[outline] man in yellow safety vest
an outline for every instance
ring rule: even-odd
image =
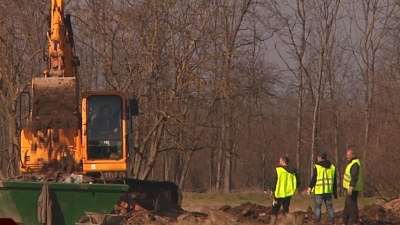
[[[282,213],[284,215],[289,212],[289,208],[291,199],[299,185],[299,180],[298,175],[296,169],[288,165],[289,161],[289,158],[285,156],[279,158],[279,165],[276,169],[275,180],[271,188],[274,200],[270,215],[271,215],[270,225],[275,225],[280,207],[282,206],[283,210]]]
[[[342,219],[342,224],[358,224],[358,204],[357,206],[358,191],[362,191],[363,187],[362,174],[362,166],[360,160],[356,156],[355,152],[351,149],[346,150],[346,156],[348,163],[343,178],[343,186],[346,190],[345,205],[343,212]]]
[[[314,166],[313,174],[311,179],[309,185],[307,193],[310,195],[312,192],[314,195],[314,222],[319,223],[321,216],[321,210],[322,202],[325,202],[326,208],[330,223],[334,224],[334,213],[332,199],[332,193],[335,199],[337,199],[337,193],[336,168],[327,158],[327,154],[324,152],[320,152],[317,156],[317,162]]]

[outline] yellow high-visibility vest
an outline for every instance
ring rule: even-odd
[[[294,173],[290,173],[283,168],[281,167],[277,167],[276,170],[278,179],[277,182],[275,190],[275,197],[278,198],[284,198],[293,196],[296,190],[297,184],[297,179]]]
[[[316,183],[313,190],[314,194],[328,194],[333,193],[333,188],[335,171],[335,167],[332,163],[329,169],[319,165],[315,165],[317,171],[316,182]]]
[[[357,163],[359,167],[358,180],[353,190],[358,191],[362,190],[363,189],[362,172],[362,168],[361,163],[359,159],[353,159],[352,162],[347,165],[343,178],[343,187],[346,189],[348,189],[350,185],[351,177],[351,175],[350,170],[353,165]]]

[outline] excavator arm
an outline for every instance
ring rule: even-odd
[[[49,44],[49,49],[44,57],[47,62],[47,68],[44,73],[46,78],[47,76],[54,77],[75,77],[76,67],[80,65],[79,57],[74,56],[74,46],[73,33],[71,23],[71,17],[68,13],[65,17],[64,14],[64,4],[63,0],[52,0],[51,4],[50,17],[50,27],[47,33],[47,37]]]
[[[49,28],[46,34],[46,38],[48,45],[47,51],[44,52],[44,59],[47,63],[44,72],[44,76],[34,77],[31,83],[32,84],[30,92],[32,108],[30,124],[21,131],[21,172],[36,172],[40,170],[44,164],[67,157],[70,161],[79,160],[81,157],[80,151],[81,145],[81,120],[79,108],[79,92],[76,79],[77,68],[80,64],[79,58],[74,53],[74,42],[70,15],[64,16],[64,0],[51,0],[51,5],[49,17]],[[68,162],[70,168],[74,163]]]

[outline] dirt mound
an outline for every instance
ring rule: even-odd
[[[371,205],[369,206],[365,206],[363,209],[359,210],[359,214],[360,224],[366,224],[370,225],[377,224],[400,224],[400,217],[399,213],[390,209],[387,209],[379,205]]]
[[[255,204],[248,202],[235,207],[230,207],[232,206],[226,205],[223,206],[218,210],[235,215],[237,218],[238,222],[248,222],[250,221],[255,222],[268,223],[270,219],[269,215],[269,211],[270,213],[272,206],[268,207],[261,205]]]
[[[362,225],[387,224],[400,224],[400,215],[396,212],[385,208],[379,205],[374,204],[374,205],[365,206],[364,208],[359,210],[359,224]],[[292,213],[295,217],[297,221],[302,221],[302,224],[312,224],[313,222],[314,215],[312,211],[307,212],[296,212]],[[322,213],[321,218],[320,224],[330,224],[329,219],[327,213]],[[339,224],[342,220],[342,211],[337,211],[339,212],[335,212],[335,221]]]
[[[362,209],[359,210],[359,224],[362,225],[389,224],[393,224],[400,225],[400,199],[397,199],[392,202],[387,203],[383,206],[377,204],[366,206]],[[236,217],[238,222],[245,222],[255,224],[269,223],[271,207],[249,203],[248,202],[236,207],[232,207],[228,205],[223,206],[219,210],[233,215]],[[314,214],[313,210],[310,206],[307,211],[298,211],[292,212],[284,216],[280,213],[278,216],[278,223],[289,224],[314,224]],[[330,224],[327,213],[322,213],[320,224]],[[339,224],[342,220],[342,211],[337,211],[335,214],[335,221]]]

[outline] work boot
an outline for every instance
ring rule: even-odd
[[[271,215],[270,221],[270,225],[275,225],[277,220],[277,215]]]

